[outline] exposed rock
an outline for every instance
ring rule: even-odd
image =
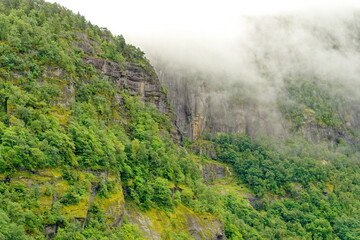
[[[129,90],[129,93],[133,95],[139,95],[142,100],[144,101],[153,103],[161,113],[172,114],[166,95],[162,89],[160,82],[155,72],[150,65],[146,65],[146,69],[139,64],[130,62],[125,62],[120,65],[116,62],[98,57],[95,57],[100,51],[98,43],[90,39],[89,35],[79,32],[75,32],[74,34],[77,40],[73,42],[73,46],[77,47],[83,50],[87,56],[83,58],[85,62],[92,65],[99,70],[112,81],[113,81],[120,90],[125,89]]]
[[[216,75],[204,75],[204,73],[192,72],[190,68],[182,69],[176,66],[172,66],[168,63],[154,62],[159,69],[158,74],[162,83],[169,91],[169,98],[176,117],[176,123],[183,136],[192,139],[198,139],[200,136],[208,134],[212,135],[219,132],[234,133],[243,133],[252,137],[263,136],[271,136],[281,138],[285,138],[291,134],[293,128],[291,121],[286,118],[280,109],[276,98],[269,97],[267,92],[261,93],[248,89],[244,86],[233,85],[230,81],[219,81],[219,78],[225,78],[228,76]],[[358,120],[360,115],[360,107],[356,104],[351,104],[356,107],[347,110],[349,116],[342,116],[346,119],[346,123],[340,130],[330,126],[324,126],[317,124],[314,120],[315,112],[306,110],[307,118],[305,124],[300,129],[296,129],[307,139],[316,143],[325,141],[334,146],[341,139],[351,144],[358,144],[356,137],[352,136],[347,129],[360,129],[360,125]],[[265,97],[258,96],[260,94],[264,95]]]
[[[99,196],[99,189],[97,185],[85,185],[86,189],[86,193],[81,196],[81,200],[77,204],[61,205],[58,210],[61,215],[68,219],[71,219],[83,227],[91,216],[90,209],[95,204],[104,213],[106,222],[108,225],[117,226],[121,223],[122,218],[124,214],[125,202],[120,182],[118,181],[116,176],[112,175],[107,172],[80,171],[78,172],[83,179],[89,174],[103,178],[104,183],[107,181],[116,181],[118,187],[116,191],[106,196]],[[63,172],[59,169],[42,169],[35,172],[21,171],[13,174],[0,176],[0,181],[4,181],[7,180],[16,183],[21,183],[29,189],[35,185],[39,186],[39,201],[41,208],[38,210],[43,213],[51,210],[55,202],[62,198],[64,195],[71,187],[67,181],[63,179]],[[54,237],[58,227],[55,223],[50,223],[44,226],[44,234],[50,238]],[[52,186],[54,190],[50,195],[45,193],[46,191],[46,184]]]
[[[209,221],[205,218],[201,219],[202,218],[197,218],[196,215],[190,214],[186,216],[186,220],[190,234],[196,239],[215,239],[213,240],[219,239],[219,236],[225,236],[222,229],[219,221],[217,220]],[[204,228],[204,221],[208,223],[207,224],[206,228]],[[208,234],[209,229],[207,228],[211,228],[212,233]]]
[[[103,181],[116,181],[118,187],[116,191],[106,196],[99,196],[99,186],[92,184],[86,186],[87,189],[86,194],[82,195],[80,203],[76,204],[61,206],[59,210],[60,214],[84,227],[87,221],[92,217],[90,209],[95,205],[104,213],[106,222],[110,226],[119,226],[125,216],[130,222],[137,224],[147,239],[163,239],[166,234],[174,232],[187,234],[195,239],[225,239],[224,231],[222,223],[212,215],[208,213],[196,213],[182,205],[177,206],[173,212],[165,212],[154,209],[144,212],[140,210],[131,203],[125,205],[124,195],[121,187],[121,183],[117,181],[117,176],[109,174],[105,172],[79,171],[80,178],[85,178],[90,174],[99,178]],[[67,181],[63,179],[63,172],[59,169],[45,169],[35,173],[27,172],[18,172],[10,177],[12,182],[19,182],[24,184],[27,188],[31,188],[35,184],[39,185],[40,192],[39,201],[41,206],[40,211],[43,212],[50,211],[53,206],[54,202],[59,200],[71,187]],[[49,238],[54,237],[59,226],[55,223],[49,223],[44,226],[43,234]],[[53,186],[54,192],[50,195],[46,194],[46,188],[45,183]],[[4,175],[0,175],[1,179],[8,178]]]
[[[106,218],[109,225],[116,226],[114,227],[119,226],[125,213],[125,203],[124,196],[122,191],[118,191],[104,199],[99,198],[94,201],[100,206],[100,207],[104,212]]]
[[[95,55],[99,53],[101,51],[99,47],[99,44],[95,41],[90,39],[89,36],[83,33],[79,32],[74,32],[75,36],[77,39],[77,41],[74,41],[72,44],[73,47],[77,47],[84,51],[84,53],[91,55]]]
[[[50,78],[65,78],[65,75],[66,73],[64,69],[59,67],[50,67],[46,68],[44,72],[44,76]]]
[[[57,230],[58,226],[55,224],[49,224],[44,226],[44,230],[43,232],[46,237],[51,239],[52,238],[54,237],[57,232]]]
[[[212,142],[203,140],[196,140],[198,141],[194,141],[190,146],[191,151],[201,156],[204,156],[209,158],[215,160],[217,157],[214,145]]]
[[[250,193],[240,193],[240,195],[244,196],[246,199],[247,197],[247,199],[249,203],[253,208],[257,208],[259,204],[262,204],[262,199]]]
[[[74,99],[75,95],[75,85],[73,81],[70,82],[70,83],[66,85],[62,91],[63,95],[63,105],[65,106],[69,106],[73,99]]]
[[[125,215],[129,221],[139,226],[139,228],[144,234],[147,239],[165,239],[168,232],[183,233],[190,235],[195,239],[210,239],[208,240],[226,239],[222,224],[210,214],[195,213],[181,205],[177,207],[173,213],[165,213],[154,209],[144,212],[141,211],[133,206],[127,205]]]
[[[302,126],[300,130],[302,135],[304,138],[313,142],[318,143],[322,141],[326,141],[327,142],[331,145],[336,145],[339,141],[343,140],[348,143],[351,144],[356,144],[358,140],[348,132],[345,128],[341,129],[336,129],[330,126],[322,126],[313,122],[311,122],[307,124],[303,126]]]
[[[200,167],[200,171],[205,183],[209,183],[214,181],[231,175],[231,173],[228,167],[218,163],[214,163],[208,162],[204,164],[201,164]]]
[[[189,69],[180,69],[164,64],[154,62],[159,69],[158,74],[161,82],[169,91],[168,96],[176,117],[176,123],[181,133],[186,137],[192,139],[196,139],[205,134],[213,134],[218,132],[237,133],[245,133],[251,136],[268,135],[283,137],[287,135],[288,124],[285,120],[281,118],[281,114],[276,107],[276,103],[258,99],[256,98],[250,99],[249,94],[247,89],[231,85],[230,81],[222,82],[215,78],[226,78],[226,76],[220,76],[206,75],[199,73],[191,73]]]
[[[154,225],[150,217],[147,216],[138,211],[133,208],[129,209],[128,206],[125,213],[125,215],[129,221],[135,224],[137,224],[139,228],[147,239],[151,239],[155,240],[157,239],[161,239],[161,232],[159,232],[153,229],[153,225]]]
[[[121,66],[117,63],[109,60],[96,57],[87,56],[84,60],[86,63],[91,64],[102,72],[106,76],[110,77],[110,80],[114,82],[119,89],[128,89],[130,94],[135,95],[139,95],[142,100],[144,101],[153,103],[158,109],[162,113],[171,114],[171,110],[168,102],[166,94],[163,92],[158,78],[152,69],[146,70],[138,64],[134,63],[126,62]]]
[[[181,132],[177,128],[174,115],[169,103],[166,93],[162,89],[160,82],[155,72],[149,64],[146,70],[138,64],[129,62],[124,62],[122,66],[113,61],[96,57],[87,56],[84,60],[86,63],[91,64],[98,69],[114,83],[119,90],[127,89],[131,95],[138,95],[142,101],[152,103],[161,113],[169,115],[174,121],[174,127],[170,132],[175,142],[180,143],[181,141]],[[118,102],[121,103],[122,101],[119,97]]]

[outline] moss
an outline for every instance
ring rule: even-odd
[[[218,192],[222,195],[229,195],[227,194],[235,195],[242,199],[245,199],[249,197],[249,196],[253,196],[254,194],[247,186],[234,176],[232,175],[227,175],[226,177],[213,181],[211,185],[207,186]],[[222,164],[222,166],[229,167],[225,164]]]
[[[195,238],[191,235],[195,230],[197,235],[201,237],[201,239],[211,239],[215,235],[217,230],[219,227],[216,217],[208,213],[196,213],[182,205],[178,205],[173,212],[160,211],[156,209],[151,209],[147,211],[143,212],[138,209],[130,202],[127,206],[128,217],[134,222],[138,224],[145,234],[151,233],[152,236],[148,235],[147,237],[158,236],[162,239],[173,239],[180,236],[185,237],[188,239],[193,239]]]
[[[62,175],[61,170],[57,168],[49,168],[47,169],[42,169],[38,170],[39,174],[44,176],[48,176],[56,178],[60,178]]]
[[[334,185],[329,183],[326,183],[325,186],[326,191],[329,192],[333,192],[334,188]]]
[[[193,155],[193,159],[197,162],[202,165],[206,164],[210,164],[220,166],[224,168],[228,168],[229,166],[226,164],[210,159]]]
[[[69,123],[70,116],[71,114],[69,109],[57,107],[52,107],[52,115],[57,119],[61,126],[67,126]]]
[[[6,177],[8,175],[4,174],[0,174],[0,181],[3,181]]]
[[[42,213],[46,212],[47,211],[51,210],[51,209],[53,202],[53,196],[50,195],[50,196],[45,195],[43,191],[46,191],[42,189],[46,187],[44,187],[44,186],[43,186],[40,188],[42,193],[39,198],[40,205],[39,212]]]
[[[60,210],[59,212],[67,218],[71,218],[69,219],[76,218],[80,218],[84,219],[86,218],[89,207],[90,201],[90,194],[86,194],[88,195],[82,196],[82,200],[77,204],[75,205],[63,206]]]
[[[69,188],[69,185],[67,181],[63,180],[58,182],[57,182],[54,187],[55,191],[55,194],[57,198],[61,198],[64,194]]]
[[[96,196],[94,203],[98,205],[103,211],[105,213],[107,224],[115,224],[116,222],[121,216],[124,212],[124,204],[125,204],[123,192],[122,191],[120,187],[120,190],[115,193],[111,194],[108,198],[101,198],[98,196]]]
[[[91,203],[91,185],[87,182],[82,182],[83,183],[86,189],[84,194],[82,195],[81,196],[80,203],[71,205],[63,206],[60,208],[59,212],[67,218],[80,218],[85,219],[87,215],[87,213]],[[66,191],[70,189],[68,184],[63,181],[62,181],[58,183],[56,187],[61,187],[62,189],[56,193],[60,195],[61,196],[63,196]],[[84,173],[80,173],[80,178],[84,179]]]
[[[17,172],[14,174],[8,176],[10,177],[12,182],[20,182],[24,184],[28,187],[30,187],[34,184],[43,184],[43,183],[52,181],[53,179],[49,177],[46,177],[30,173],[31,172]]]

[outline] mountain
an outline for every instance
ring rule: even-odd
[[[156,71],[140,49],[127,43],[122,36],[115,36],[108,30],[91,24],[83,17],[57,4],[51,4],[41,0],[0,0],[0,239],[360,239],[360,209],[360,177],[358,129],[356,97],[347,93],[346,85],[297,74],[284,80],[277,99],[266,93],[259,99],[259,88],[246,87],[246,81],[221,84],[214,79],[227,79],[227,75],[216,74],[187,67],[172,66],[169,59],[154,63]]]
[[[207,43],[205,37],[203,45],[198,51],[190,42],[172,43],[180,46],[184,44],[186,48],[171,50],[155,44],[143,44],[150,53],[150,59],[159,74],[161,82],[169,91],[169,98],[176,115],[178,127],[184,136],[193,139],[205,134],[212,134],[217,132],[244,133],[253,137],[264,135],[280,137],[286,137],[296,132],[301,132],[301,136],[318,142],[328,138],[335,140],[339,138],[350,140],[349,129],[359,129],[358,122],[359,110],[358,106],[359,96],[354,90],[359,86],[359,68],[357,63],[360,58],[359,47],[359,13],[354,11],[345,16],[341,15],[286,15],[242,18],[237,22],[240,29],[233,29],[233,41],[224,46],[217,42]],[[183,56],[184,50],[188,55],[188,59]],[[199,55],[207,58],[195,58]],[[194,41],[199,39],[193,37]]]

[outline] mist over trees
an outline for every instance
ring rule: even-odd
[[[357,118],[359,94],[356,90],[360,84],[358,63],[360,59],[359,48],[359,12],[349,11],[337,14],[301,14],[255,17],[243,17],[234,24],[230,25],[226,36],[202,35],[187,36],[176,38],[160,35],[151,39],[138,40],[155,67],[162,82],[169,90],[170,100],[178,116],[184,115],[184,110],[180,106],[186,105],[192,122],[198,114],[204,119],[202,132],[210,131],[243,132],[253,136],[266,135],[288,136],[292,123],[288,122],[290,114],[295,120],[294,115],[311,115],[310,111],[301,113],[303,107],[314,110],[329,111],[341,118],[342,124],[357,127]],[[317,97],[324,97],[323,107],[309,106],[312,97],[300,100],[289,86],[298,83],[306,87],[307,82],[315,88]],[[340,124],[338,119],[327,119],[329,125]],[[337,101],[346,102],[346,107],[335,106]],[[192,132],[185,125],[183,132]],[[326,113],[321,113],[325,119]],[[178,120],[183,122],[184,117]],[[338,123],[329,123],[334,120]],[[317,116],[317,122],[321,118]]]
[[[357,14],[337,18],[287,17],[246,18],[247,34],[236,38],[236,44],[215,47],[216,39],[202,39],[199,49],[189,48],[195,55],[176,50],[164,52],[160,59],[146,59],[142,50],[127,43],[123,36],[114,36],[110,31],[92,24],[79,14],[75,14],[63,7],[40,0],[0,0],[0,239],[211,239],[215,238],[240,239],[359,239],[360,209],[359,119],[356,88],[359,78],[359,49],[358,28],[360,20]],[[175,127],[172,112],[162,113],[151,100],[168,91],[158,85],[145,86],[145,78],[155,83],[157,79],[150,62],[156,66],[160,78],[168,88],[174,112],[179,115]],[[135,82],[132,86],[123,84],[128,80],[130,71]],[[213,47],[216,55],[205,54]]]

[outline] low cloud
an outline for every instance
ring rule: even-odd
[[[168,87],[172,96],[172,104],[176,106],[178,100],[183,94],[187,95],[190,115],[190,119],[200,114],[209,122],[210,117],[226,117],[230,119],[220,121],[219,131],[243,131],[250,126],[250,132],[259,131],[259,134],[273,134],[287,128],[276,105],[276,101],[283,88],[284,79],[315,79],[335,85],[335,91],[339,92],[350,100],[356,100],[360,99],[358,91],[360,84],[360,12],[350,12],[342,11],[335,14],[318,14],[308,13],[285,15],[232,18],[223,29],[217,25],[213,31],[201,31],[197,32],[192,29],[186,31],[175,29],[170,29],[166,32],[140,38],[136,42],[145,52],[157,70],[164,85]],[[237,122],[244,115],[248,115],[247,119]],[[215,126],[214,120],[208,126]],[[178,86],[186,84],[186,89]],[[243,106],[247,101],[248,107]]]

